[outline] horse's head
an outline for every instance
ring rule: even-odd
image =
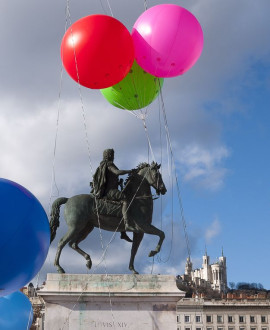
[[[147,164],[145,164],[145,166],[140,169],[139,168],[138,174],[141,174],[144,178],[149,184],[151,186],[155,189],[157,194],[159,195],[160,194],[164,195],[167,191],[160,172],[159,173],[160,163],[159,166],[156,162],[152,162],[152,164],[151,165]]]

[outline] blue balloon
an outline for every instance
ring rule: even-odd
[[[50,229],[47,216],[43,208],[40,203],[32,193],[20,185],[9,180],[0,178],[0,265],[1,269],[0,274],[0,296],[5,296],[19,289],[24,286],[38,273],[46,258],[50,243]]]
[[[0,330],[25,330],[30,329],[33,319],[33,309],[31,303],[27,297],[27,296],[22,293],[18,291],[6,296],[0,298]]]

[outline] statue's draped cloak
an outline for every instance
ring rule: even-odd
[[[106,161],[102,161],[96,171],[93,177],[93,183],[94,193],[97,198],[101,198],[104,197],[105,193],[106,185],[106,174],[108,166],[109,166],[113,163],[110,161],[104,160]]]

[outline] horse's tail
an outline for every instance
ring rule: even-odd
[[[51,237],[50,242],[51,244],[56,235],[57,228],[58,228],[60,223],[59,219],[60,213],[60,206],[64,204],[68,201],[68,198],[62,197],[60,197],[53,202],[50,217],[50,227]]]

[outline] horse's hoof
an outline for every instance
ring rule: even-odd
[[[92,265],[92,261],[90,260],[88,260],[86,264],[86,267],[89,269],[91,269]]]
[[[158,252],[153,250],[149,253],[148,257],[152,257],[156,255],[157,253]]]
[[[57,267],[57,272],[60,274],[65,274],[65,272],[63,268],[61,267]]]
[[[133,272],[132,273],[136,275],[136,274],[140,274],[132,267],[129,267],[129,270]]]

